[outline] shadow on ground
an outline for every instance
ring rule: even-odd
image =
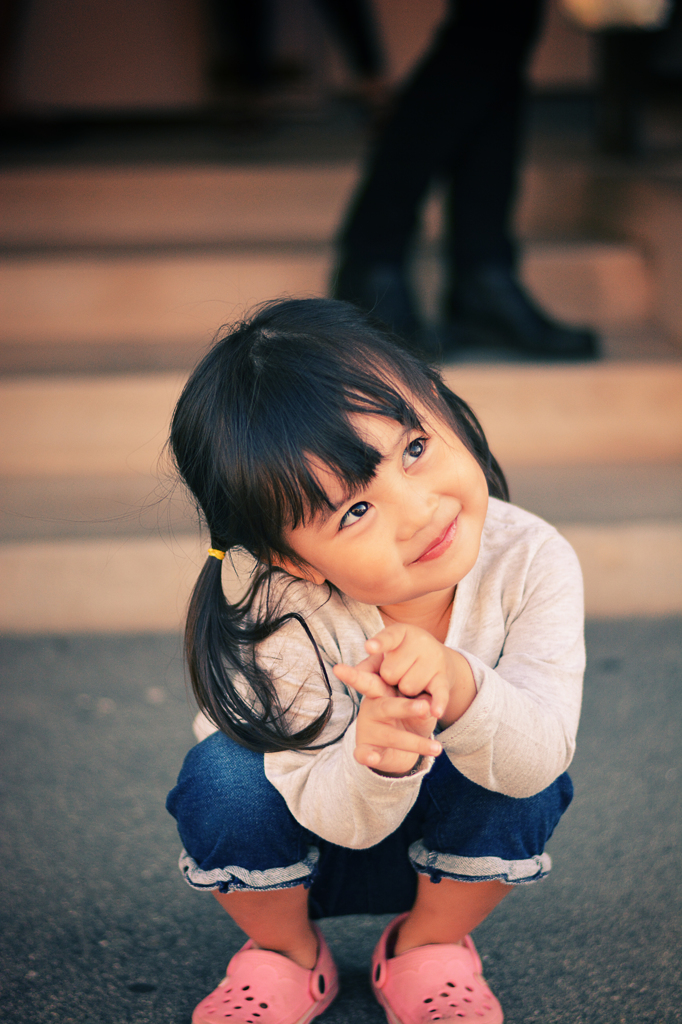
[[[3,850],[2,948],[4,1020],[101,1024],[189,1024],[192,1008],[220,979],[226,961],[241,942],[240,934],[212,899],[186,888],[175,868],[179,842],[163,803],[192,737],[178,639],[156,635],[137,637],[4,638],[1,648],[4,711],[2,784]],[[622,1024],[674,1022],[682,1019],[679,952],[680,896],[680,804],[679,725],[682,718],[680,619],[592,623],[588,629],[589,670],[579,752],[572,770],[577,796],[552,842],[555,870],[548,881],[516,891],[476,933],[488,979],[505,1007],[507,1024]],[[341,971],[342,995],[321,1019],[329,1024],[383,1024],[383,1014],[372,998],[366,976],[371,950],[387,918],[351,917],[322,922]]]

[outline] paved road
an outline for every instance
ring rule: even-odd
[[[238,932],[212,899],[189,890],[176,872],[177,838],[162,803],[192,737],[178,642],[173,636],[4,639],[0,649],[3,681],[2,888],[3,1020],[34,1024],[189,1024],[192,1007],[219,980],[226,960],[241,942]],[[682,917],[681,901],[679,724],[682,719],[682,621],[668,619],[592,623],[588,630],[589,670],[580,745],[573,771],[577,798],[553,839],[555,870],[549,881],[517,891],[477,932],[489,980],[505,1006],[507,1024],[664,1024],[682,1019],[679,928]],[[354,917],[323,922],[342,973],[343,993],[322,1019],[328,1024],[382,1024],[384,1017],[369,993],[365,969],[384,920]]]

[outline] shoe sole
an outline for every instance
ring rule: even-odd
[[[338,994],[339,990],[339,985],[337,980],[322,1001],[318,1003],[308,1012],[295,1023],[298,1024],[307,1024],[317,1016],[321,1015],[331,1004]]]
[[[405,1024],[394,1012],[384,999],[378,990],[373,985],[373,992],[376,999],[383,1009],[386,1015],[388,1024]],[[446,1024],[450,1021],[454,1024],[456,1024],[456,1018],[439,1018],[442,1024]],[[498,1018],[499,1024],[503,1024],[504,1019],[502,1015]]]
[[[599,351],[586,346],[584,350],[571,353],[554,353],[536,349],[516,341],[495,327],[475,321],[462,320],[453,322],[442,330],[444,356],[454,356],[463,349],[484,349],[498,353],[502,356],[512,352],[528,360],[547,362],[569,362],[592,361],[599,358]]]
[[[377,1001],[383,1008],[387,1018],[388,1024],[403,1024],[403,1022],[398,1018],[390,1007],[383,998],[379,990],[373,987],[373,992]]]

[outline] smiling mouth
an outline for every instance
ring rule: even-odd
[[[421,555],[414,561],[417,563],[428,561],[439,557],[451,544],[455,536],[457,529],[457,518],[455,518]]]

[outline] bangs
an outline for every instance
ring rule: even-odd
[[[274,528],[278,524],[280,548],[283,532],[337,511],[338,501],[332,500],[320,479],[319,467],[329,470],[344,490],[342,501],[350,499],[373,479],[384,454],[362,437],[353,424],[353,416],[377,415],[395,421],[407,429],[422,429],[422,424],[414,405],[396,384],[394,371],[365,373],[359,367],[346,367],[342,384],[334,371],[322,377],[317,366],[315,374],[288,374],[286,383],[280,379],[276,388],[263,388],[259,395],[259,408],[252,408],[253,435],[263,438],[263,449],[255,456],[251,472],[253,503],[268,511]]]

